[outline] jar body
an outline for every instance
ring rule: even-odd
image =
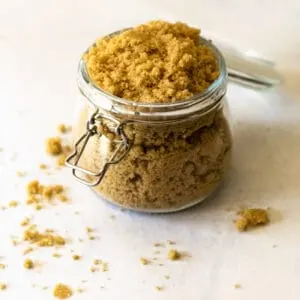
[[[193,116],[170,123],[136,122],[129,123],[124,126],[124,131],[131,143],[131,148],[122,160],[116,164],[110,165],[100,183],[93,188],[102,198],[125,208],[150,212],[169,212],[183,209],[200,202],[210,195],[221,183],[230,165],[231,158],[232,140],[227,116],[223,105],[203,114],[194,114]],[[79,163],[80,167],[96,172],[101,169],[114,152],[116,147],[113,136],[114,126],[108,121],[105,125],[105,130],[101,129],[101,134],[93,135],[87,144]],[[86,123],[95,109],[86,103],[80,112],[75,130],[75,140],[86,130]]]

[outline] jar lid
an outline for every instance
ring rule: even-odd
[[[258,55],[255,55],[250,52],[242,52],[224,43],[219,42],[214,39],[214,43],[222,53],[226,61],[229,79],[248,86],[257,87],[271,87],[282,83],[283,79],[280,73],[276,70],[274,62],[267,60],[263,58]]]

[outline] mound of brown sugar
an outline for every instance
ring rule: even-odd
[[[217,61],[214,53],[208,46],[199,44],[199,38],[200,30],[190,27],[183,23],[171,23],[160,21],[154,21],[126,31],[112,37],[105,37],[98,40],[84,56],[88,72],[93,82],[105,91],[122,98],[142,102],[171,102],[186,99],[205,90],[219,75]]]

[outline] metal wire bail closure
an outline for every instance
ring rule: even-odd
[[[87,130],[76,142],[74,146],[74,150],[67,158],[65,164],[72,169],[72,173],[75,178],[80,182],[88,186],[95,186],[99,184],[103,178],[110,165],[119,163],[129,151],[131,147],[131,144],[128,139],[123,130],[124,123],[119,122],[119,121],[112,117],[101,114],[97,108],[90,118],[87,123]],[[90,138],[96,134],[98,134],[100,138],[102,134],[98,131],[98,127],[97,123],[101,125],[103,118],[112,122],[116,125],[115,133],[118,138],[119,145],[109,159],[98,172],[94,172],[78,166],[78,164]]]

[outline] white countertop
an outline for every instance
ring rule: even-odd
[[[255,299],[298,300],[300,296],[300,216],[300,86],[300,1],[244,1],[226,0],[194,1],[158,0],[97,1],[55,0],[49,1],[13,0],[2,1],[0,13],[0,146],[4,149],[0,154],[0,204],[5,204],[14,199],[24,203],[26,197],[25,186],[29,180],[37,178],[44,183],[62,183],[68,187],[72,203],[58,205],[38,212],[23,204],[0,212],[0,262],[7,265],[6,270],[0,270],[0,281],[8,284],[7,290],[0,293],[0,300],[39,299],[53,299],[52,288],[58,282],[66,283],[73,288],[84,287],[85,293],[75,293],[71,299],[110,299],[218,300]],[[228,96],[234,129],[235,148],[232,172],[224,187],[217,196],[190,210],[170,215],[147,215],[124,212],[98,199],[93,192],[73,180],[69,170],[53,171],[49,177],[37,167],[40,163],[55,164],[44,152],[44,138],[56,135],[57,124],[70,122],[77,94],[75,81],[77,64],[81,52],[97,37],[112,31],[157,18],[184,21],[201,27],[206,34],[228,40],[233,45],[246,50],[253,49],[276,61],[285,79],[285,85],[273,91],[255,91],[232,85],[229,86]],[[65,254],[59,260],[52,257],[53,249],[40,249],[28,256],[43,263],[35,270],[24,270],[23,245],[12,247],[11,236],[21,236],[20,220],[32,214],[34,222],[41,227],[54,229],[73,240],[58,252]],[[241,234],[236,231],[232,223],[236,211],[242,206],[253,207],[271,207],[272,222],[269,226]],[[169,246],[162,247],[157,264],[142,266],[139,261],[140,257],[153,257],[153,243],[175,240],[177,250],[189,252],[190,256],[179,262],[168,262],[166,256]],[[109,262],[109,272],[91,273],[88,269],[96,256]],[[96,241],[87,240],[85,226],[96,228]],[[71,250],[84,256],[79,262],[73,262]],[[16,177],[16,171],[27,171],[27,177]],[[164,291],[158,292],[154,286],[164,286]],[[241,284],[241,289],[234,289],[234,284]],[[49,286],[49,290],[42,290],[42,286]],[[83,243],[78,242],[78,238],[85,238]],[[169,281],[163,278],[169,274]]]

